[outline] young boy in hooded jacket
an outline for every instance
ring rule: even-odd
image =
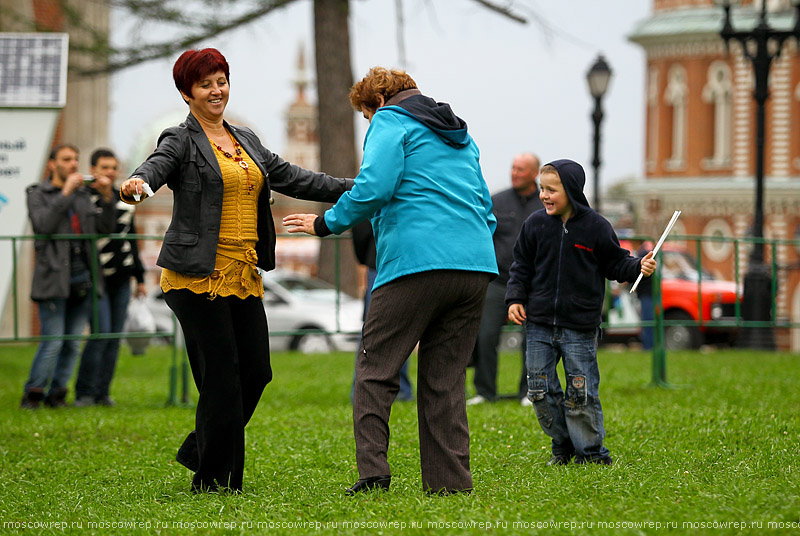
[[[611,224],[590,207],[584,195],[585,173],[579,163],[564,159],[545,165],[540,172],[540,196],[545,208],[533,213],[525,222],[515,245],[506,296],[510,320],[517,324],[525,323],[527,342],[528,398],[532,401],[537,418],[543,430],[552,440],[552,456],[546,465],[565,465],[575,458],[575,463],[612,464],[612,459],[603,443],[605,435],[602,409],[599,397],[599,377],[597,352],[606,279],[632,283],[640,272],[649,277],[657,267],[652,252],[641,258],[634,257],[621,247]],[[566,377],[566,395],[563,390],[555,368],[559,360],[563,358]]]

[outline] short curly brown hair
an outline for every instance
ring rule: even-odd
[[[378,108],[380,104],[378,96],[382,94],[385,102],[401,91],[409,89],[417,89],[416,81],[403,70],[388,69],[381,67],[373,67],[368,72],[366,76],[352,87],[349,96],[351,104],[355,110],[360,111],[365,107],[374,110]]]

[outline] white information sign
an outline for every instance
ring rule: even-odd
[[[0,33],[0,236],[9,237],[24,234],[28,221],[28,214],[25,189],[42,179],[58,119],[66,100],[68,38],[67,34],[51,33],[30,34],[12,33]],[[13,271],[12,241],[4,237],[0,242],[0,305],[5,304],[11,295],[10,288]],[[5,315],[14,313],[7,305],[0,310]],[[0,325],[7,326],[11,319],[2,318]],[[27,290],[19,296],[20,300],[27,300]]]

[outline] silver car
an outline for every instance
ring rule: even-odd
[[[305,354],[338,351],[355,351],[362,324],[363,302],[343,293],[337,293],[335,287],[321,280],[289,271],[276,270],[262,273],[264,288],[264,297],[263,301],[267,316],[270,336],[270,349],[275,350],[294,350]],[[158,331],[172,333],[173,329],[173,314],[165,302],[163,293],[159,291],[147,297],[148,306],[155,318]]]

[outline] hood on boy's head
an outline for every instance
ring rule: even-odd
[[[585,172],[581,165],[574,161],[567,159],[562,159],[553,161],[548,164],[556,168],[565,191],[573,207],[575,216],[589,209],[589,204],[583,191],[585,184]]]

